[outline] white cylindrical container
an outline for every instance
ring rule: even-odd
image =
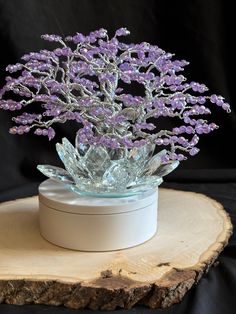
[[[85,251],[106,251],[122,249],[132,247],[140,244],[150,239],[156,233],[157,227],[158,192],[156,189],[145,193],[141,195],[118,198],[103,198],[80,196],[66,188],[63,184],[48,179],[39,186],[39,206],[40,228],[41,235],[46,239],[56,245],[66,248]]]

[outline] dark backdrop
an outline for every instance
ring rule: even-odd
[[[234,81],[234,42],[232,29],[234,25],[230,15],[233,5],[231,1],[210,0],[178,1],[136,0],[15,0],[4,1],[0,0],[0,38],[1,42],[0,79],[2,85],[7,64],[16,63],[24,53],[49,47],[50,44],[40,39],[40,35],[46,33],[54,33],[64,35],[73,34],[78,31],[86,33],[101,27],[107,28],[111,34],[117,28],[125,26],[131,31],[130,40],[134,42],[146,41],[158,45],[167,51],[176,53],[177,58],[186,59],[192,63],[186,68],[186,74],[190,79],[205,83],[213,93],[222,94],[232,106],[232,113],[229,115],[216,107],[211,118],[222,127],[209,135],[202,138],[200,142],[201,153],[187,161],[183,162],[179,170],[169,176],[168,180],[200,180],[228,180],[236,177],[235,170],[235,155],[232,150],[235,144],[236,128]],[[36,165],[40,163],[49,163],[58,164],[54,143],[64,135],[73,140],[76,128],[67,124],[57,126],[58,136],[53,143],[49,143],[46,138],[37,137],[31,134],[20,136],[15,136],[8,134],[8,130],[12,123],[10,118],[13,114],[1,110],[0,115],[0,148],[1,152],[0,175],[5,179],[0,182],[0,190],[35,180],[42,180],[43,176],[36,170]],[[213,169],[224,169],[217,172]]]
[[[165,186],[180,189],[197,191],[207,194],[220,201],[228,211],[235,226],[236,223],[236,167],[235,163],[236,109],[234,80],[235,66],[234,56],[235,26],[234,1],[218,0],[159,1],[155,0],[0,0],[0,85],[5,75],[4,70],[7,64],[17,62],[22,54],[48,47],[47,43],[40,39],[40,35],[45,33],[72,34],[78,31],[87,33],[101,27],[107,28],[111,33],[117,28],[125,26],[132,32],[130,38],[133,42],[148,41],[170,52],[175,52],[177,58],[186,59],[192,63],[186,68],[188,79],[205,83],[213,93],[222,94],[233,108],[230,115],[216,108],[212,117],[222,128],[203,138],[200,143],[201,153],[181,164],[180,168],[168,177]],[[76,127],[66,124],[57,126],[58,136],[52,144],[45,139],[31,135],[14,136],[7,133],[12,124],[10,112],[0,111],[0,201],[37,193],[37,184],[45,178],[36,169],[36,165],[42,163],[59,164],[53,144],[63,136],[73,139]],[[150,312],[172,314],[234,314],[236,307],[236,238],[234,234],[229,244],[220,257],[218,266],[210,270],[209,274],[202,279],[199,284],[188,293],[183,302],[167,310],[154,311],[137,308],[127,312],[119,311],[117,313],[143,313]],[[31,306],[17,307],[1,304],[0,313],[8,314],[77,313],[77,311],[43,306]]]

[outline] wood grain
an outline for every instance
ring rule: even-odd
[[[188,290],[195,284],[214,262],[226,244],[232,232],[232,225],[228,215],[219,203],[201,194],[165,189],[160,189],[159,210],[159,225],[158,232],[152,239],[141,245],[129,249],[110,252],[82,252],[69,250],[52,245],[40,236],[38,221],[38,202],[37,197],[20,199],[0,204],[0,303],[19,304],[27,304],[32,303],[39,304],[62,305],[73,309],[84,308],[110,310],[118,308],[130,308],[136,304],[142,304],[152,308],[164,308],[181,301]]]

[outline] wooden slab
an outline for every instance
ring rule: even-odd
[[[112,310],[118,307],[129,308],[138,303],[152,308],[167,307],[181,300],[185,294],[201,277],[208,269],[227,243],[232,231],[232,225],[229,217],[220,204],[204,195],[188,192],[160,189],[159,212],[159,231],[150,241],[133,248],[119,251],[94,253],[69,250],[52,245],[41,237],[39,232],[37,207],[37,197],[20,199],[0,204],[0,303],[18,304],[37,303],[55,305],[63,305],[70,308],[84,308]]]

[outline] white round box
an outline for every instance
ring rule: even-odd
[[[41,235],[46,239],[56,245],[71,249],[86,251],[106,251],[122,249],[138,245],[148,240],[153,237],[157,230],[158,189],[156,189],[145,193],[141,195],[119,198],[104,198],[80,196],[66,188],[64,184],[48,179],[39,186],[39,206],[40,228]]]

